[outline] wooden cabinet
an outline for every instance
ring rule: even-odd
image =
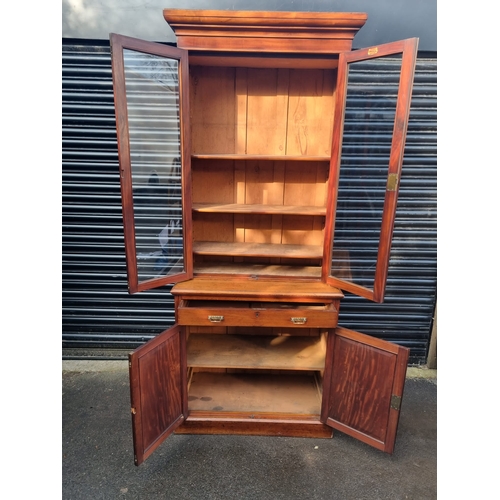
[[[409,350],[338,326],[338,313],[344,290],[377,302],[383,301],[409,110],[417,46],[416,38],[351,52],[352,39],[366,20],[366,14],[165,10],[164,17],[177,34],[177,48],[111,34],[112,57],[129,293],[174,283],[176,325],[130,354],[130,374],[135,462],[139,464],[174,430],[179,433],[221,433],[329,437],[336,428],[386,452],[393,451]],[[380,186],[369,217],[359,218],[354,210],[337,215],[346,171],[350,180]],[[377,70],[377,63],[385,57],[399,68],[397,82]],[[356,238],[373,240],[367,251],[357,252]],[[351,86],[350,75],[358,69],[366,73]],[[383,143],[373,160],[374,136]]]

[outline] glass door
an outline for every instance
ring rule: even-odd
[[[190,183],[190,163],[188,91],[188,64],[186,51],[172,47],[112,34],[111,38],[113,79],[115,102],[125,244],[129,289],[131,293],[181,281],[192,277]]]
[[[418,39],[410,39],[375,47],[340,54],[339,61],[336,109],[341,111],[334,116],[334,133],[330,171],[330,189],[327,207],[327,223],[325,240],[323,276],[328,283],[374,301],[382,302],[384,296],[405,142],[412,90]]]

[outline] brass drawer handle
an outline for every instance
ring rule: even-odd
[[[222,322],[224,318],[224,316],[209,315],[208,318],[210,322],[217,323]]]
[[[291,319],[292,323],[293,323],[297,325],[305,324],[307,322],[307,318],[305,317],[292,317]]]

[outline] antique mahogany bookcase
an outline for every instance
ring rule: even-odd
[[[168,9],[162,13],[177,36],[177,47],[111,34],[111,46],[128,281],[130,294],[170,284],[175,303],[175,325],[129,354],[135,464],[141,464],[171,432],[330,437],[334,428],[388,453],[393,452],[409,349],[337,326],[342,290],[378,302],[383,301],[409,111],[418,40],[412,39],[351,51],[353,37],[366,21],[366,13],[256,12]],[[339,211],[344,174],[353,182],[370,187],[362,217],[355,208]],[[386,61],[398,67],[396,82],[385,74]],[[382,138],[386,142],[375,154],[373,143]],[[373,241],[360,251],[359,238]]]

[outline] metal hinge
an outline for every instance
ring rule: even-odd
[[[386,190],[389,191],[396,191],[398,184],[398,174],[389,174],[387,180]]]
[[[401,402],[402,398],[401,397],[396,395],[392,395],[391,398],[391,409],[394,409],[399,411],[401,406]]]

